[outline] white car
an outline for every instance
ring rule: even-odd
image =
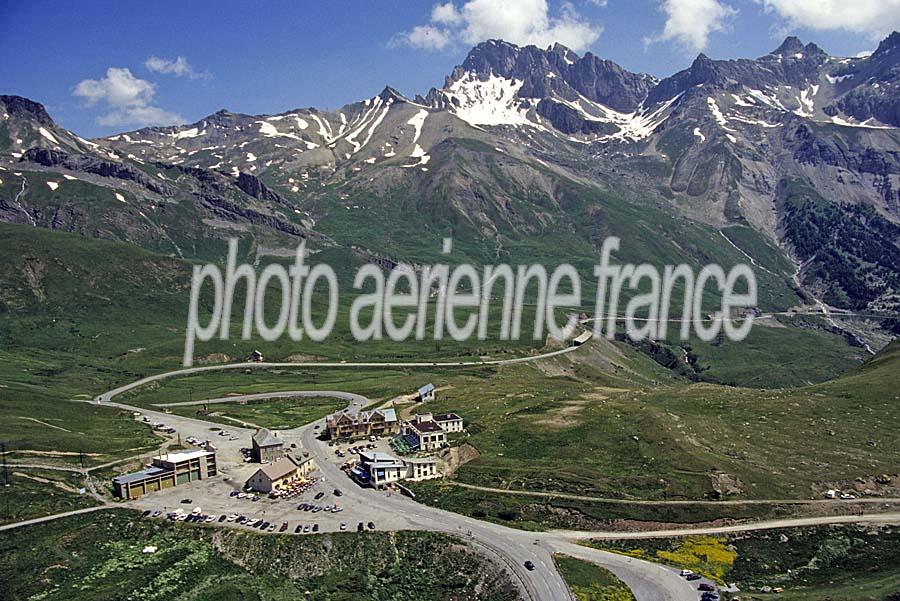
[[[685,577],[693,574],[694,573],[692,570],[688,569],[683,569],[679,572],[680,576]]]

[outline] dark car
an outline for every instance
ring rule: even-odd
[[[193,503],[192,499],[188,498],[185,498],[180,501],[180,503],[185,504],[189,504]]]
[[[370,521],[367,525],[370,530],[374,530],[375,529],[375,525],[374,523]]]
[[[716,593],[710,592],[704,592],[701,596],[701,601],[719,601],[719,597]]]
[[[230,495],[228,496],[233,497],[234,497],[238,496],[239,492],[237,491],[231,491]]]
[[[151,510],[146,510],[142,513],[142,517],[146,517],[150,515],[151,514]]]
[[[318,532],[319,530],[319,525],[317,524],[313,524],[312,529],[313,532]]]
[[[694,581],[698,580],[702,578],[699,574],[690,574],[686,576],[686,580],[690,581]]]
[[[324,495],[325,494],[324,492],[320,492],[315,495],[314,499],[317,500],[321,499]]]
[[[227,516],[223,514],[219,517],[218,522],[224,522],[227,518]]]
[[[268,528],[270,524],[268,521],[264,521],[259,528],[264,530]]]
[[[283,522],[279,530],[281,532],[285,532],[288,528],[288,524],[287,522]]]
[[[698,590],[703,591],[708,591],[710,592],[715,591],[715,587],[712,584],[708,583],[702,583],[698,586]]]
[[[339,489],[334,489],[333,494],[338,497],[342,496],[343,494],[341,490]]]
[[[364,524],[363,522],[359,522],[357,527],[357,531],[361,533],[364,529]]]
[[[302,524],[299,524],[295,527],[294,532],[295,533],[299,533],[301,532],[303,528]]]
[[[524,567],[530,571],[532,571],[535,569],[535,565],[530,560],[525,562],[524,563]]]

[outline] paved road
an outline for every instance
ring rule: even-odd
[[[94,400],[99,403],[108,401],[115,396],[149,383],[173,377],[212,371],[239,369],[298,368],[408,368],[412,367],[435,368],[460,368],[486,366],[506,365],[530,362],[566,354],[575,351],[582,347],[570,346],[562,349],[536,355],[508,359],[444,362],[354,362],[338,361],[278,362],[247,362],[227,364],[220,364],[186,368],[148,376],[97,396]]]
[[[104,504],[97,506],[46,516],[9,524],[0,525],[0,531],[4,531],[47,522],[67,517],[109,509],[116,507],[110,504]]]
[[[153,404],[154,406],[163,408],[174,407],[218,404],[271,399],[325,397],[338,398],[348,401],[350,410],[366,406],[372,402],[367,397],[357,394],[340,391],[308,391],[289,391],[240,395],[235,395],[213,399],[170,403]]]
[[[581,547],[572,541],[592,538],[634,538],[683,535],[691,531],[679,530],[646,533],[558,531],[535,533],[513,529],[434,508],[397,494],[389,496],[353,485],[338,467],[325,444],[316,439],[315,425],[323,426],[324,420],[280,433],[286,441],[298,440],[313,457],[328,482],[344,489],[343,504],[362,508],[371,516],[384,516],[392,529],[443,531],[460,536],[500,558],[506,564],[528,598],[537,601],[572,599],[567,585],[554,566],[552,552],[563,552],[598,564],[612,571],[631,587],[638,601],[696,601],[697,591],[672,569],[653,563]],[[465,367],[527,362],[575,351],[578,347],[568,347],[558,351],[523,358],[489,361],[469,361],[434,363],[366,362],[362,363],[324,362],[294,363],[244,363],[195,367],[150,376],[99,395],[96,402],[142,413],[174,425],[176,428],[207,432],[222,427],[211,422],[156,412],[111,401],[115,396],[150,382],[187,374],[228,369],[304,367]],[[696,530],[705,533],[722,533],[771,528],[874,521],[900,522],[900,514],[782,520],[727,527]],[[246,395],[211,400],[217,402],[233,402],[254,398],[270,398],[277,395],[323,395],[323,391],[295,392]],[[340,397],[350,401],[350,408],[358,410],[369,399],[340,391]],[[534,571],[525,570],[523,563],[530,560],[537,566]],[[233,429],[240,431],[241,439],[250,432]]]
[[[560,530],[552,531],[553,535],[572,540],[603,539],[611,540],[622,539],[667,538],[678,536],[722,534],[763,530],[841,524],[873,523],[900,524],[900,512],[890,512],[843,516],[831,516],[803,518],[778,519],[727,526],[678,529],[658,530],[643,532],[617,532]]]
[[[900,497],[862,497],[851,500],[833,499],[729,499],[713,501],[709,500],[691,500],[681,499],[659,500],[613,498],[590,496],[556,492],[522,490],[518,489],[506,489],[473,485],[460,482],[450,481],[448,485],[479,491],[500,494],[547,498],[558,498],[615,504],[659,506],[694,506],[707,504],[714,506],[745,505],[817,505],[832,506],[836,504],[848,505],[863,504],[900,503]]]

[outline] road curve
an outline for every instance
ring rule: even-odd
[[[401,495],[386,496],[353,486],[344,487],[347,502],[353,499],[372,508],[402,516],[410,530],[426,530],[446,532],[465,538],[501,558],[506,564],[528,598],[534,601],[573,599],[571,593],[555,566],[552,554],[558,552],[584,559],[609,569],[630,586],[638,601],[696,601],[697,592],[673,570],[655,563],[604,552],[580,546],[575,541],[589,539],[613,539],[680,536],[693,533],[723,533],[824,524],[871,522],[900,522],[900,513],[856,516],[777,520],[717,528],[630,533],[609,532],[554,531],[537,533],[518,530],[424,505]],[[182,375],[229,369],[301,368],[316,367],[389,367],[460,368],[530,362],[571,352],[580,347],[568,347],[560,350],[533,356],[490,361],[428,362],[361,362],[243,363],[192,367],[149,376],[98,395],[95,402],[147,414],[149,410],[111,401],[118,395],[148,383]],[[317,424],[321,427],[322,419],[291,431],[300,436],[303,447],[316,459],[317,467],[329,481],[335,483],[346,481],[347,476],[332,461],[326,446],[315,438]],[[277,393],[262,393],[167,405],[201,404],[215,402],[235,402],[243,399],[297,396],[330,395],[349,400],[351,409],[358,409],[368,398],[340,391],[294,391]],[[525,570],[523,563],[530,560],[537,566],[533,571]],[[180,418],[211,426],[216,424],[193,418]],[[39,523],[54,518],[40,518],[19,524]],[[60,516],[86,512],[81,510]]]
[[[239,369],[298,368],[343,368],[347,367],[378,368],[394,367],[399,368],[460,368],[507,365],[530,362],[566,354],[581,348],[580,346],[571,346],[557,350],[535,355],[506,359],[469,361],[429,362],[356,362],[337,361],[281,362],[248,362],[211,365],[185,368],[148,376],[94,397],[96,402],[107,402],[116,396],[145,384],[173,377],[212,371]]]
[[[273,399],[323,397],[340,398],[353,404],[365,406],[371,403],[370,399],[362,395],[340,391],[314,390],[306,390],[302,391],[287,391],[239,395],[203,400],[181,402],[153,404],[154,407],[164,408],[186,406],[206,405],[241,402],[257,400]]]

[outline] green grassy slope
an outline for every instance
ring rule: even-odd
[[[822,526],[818,527],[761,531],[724,536],[618,541],[594,541],[591,546],[657,561],[679,568],[689,568],[721,582],[737,584],[742,592],[724,595],[724,599],[747,598],[758,600],[781,599],[792,601],[892,601],[900,596],[900,530],[894,526]],[[782,594],[770,591],[776,587],[784,588]],[[770,592],[762,592],[766,586]]]
[[[265,535],[229,530],[173,525],[163,520],[141,520],[136,512],[116,510],[74,517],[12,531],[0,538],[0,581],[4,582],[4,600],[17,601],[36,598],[68,601],[195,599],[199,601],[293,599],[328,601],[398,599],[444,600],[456,598],[477,601],[511,601],[517,598],[502,571],[480,557],[460,541],[440,534],[407,532],[292,536]],[[149,544],[159,549],[151,555],[140,551]]]

